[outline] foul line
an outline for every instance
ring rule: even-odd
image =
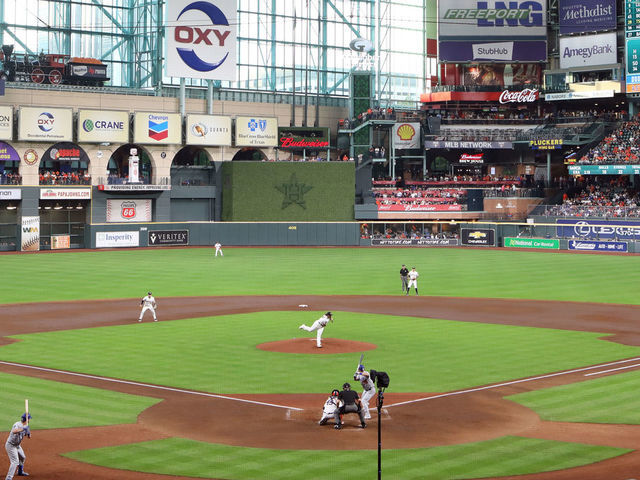
[[[55,373],[86,378],[99,380],[109,382],[125,384],[153,389],[175,392],[206,397],[223,399],[278,408],[301,411],[305,410],[297,407],[286,406],[269,403],[237,398],[214,394],[182,389],[129,381],[73,372],[34,366],[4,361],[0,361],[0,364]]]
[[[584,375],[586,376],[590,376],[603,374],[611,372],[630,368],[639,367],[640,367],[640,364],[636,364],[634,365],[630,365],[602,371],[598,372],[594,372],[587,374]]]
[[[522,383],[564,375],[581,372],[628,362],[639,361],[640,357],[629,359],[572,370],[533,377],[497,384],[457,391],[449,392],[428,397],[387,405],[387,408],[414,403],[441,398],[446,397],[459,395],[497,388]],[[630,366],[622,368],[632,368]],[[597,372],[601,374],[606,372]]]

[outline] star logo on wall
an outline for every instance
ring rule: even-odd
[[[296,204],[300,206],[304,209],[306,209],[306,204],[303,196],[313,188],[303,183],[299,183],[295,173],[292,173],[289,179],[289,181],[275,186],[276,189],[284,195],[281,209],[284,209],[292,204]]]

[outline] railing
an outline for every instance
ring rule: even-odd
[[[22,177],[19,175],[15,175],[11,174],[7,175],[3,174],[4,175],[0,175],[0,185],[22,185]]]
[[[640,207],[584,205],[566,205],[539,205],[532,211],[530,215],[577,218],[599,218],[605,220],[628,218],[640,218]]]
[[[73,177],[65,177],[57,175],[55,176],[46,176],[40,175],[39,180],[39,185],[61,185],[65,186],[72,185],[91,185],[91,176]]]
[[[98,177],[98,184],[107,185],[121,185],[130,184],[157,185],[170,185],[170,177],[164,177],[152,178],[148,176],[140,176],[139,181],[137,182],[129,182],[128,177],[115,176],[112,175],[108,177]]]

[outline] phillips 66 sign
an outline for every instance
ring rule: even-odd
[[[167,42],[166,75],[173,77],[195,78],[236,81],[236,36],[237,14],[236,0],[167,0],[167,21],[166,36]]]

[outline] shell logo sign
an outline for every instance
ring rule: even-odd
[[[420,148],[420,122],[414,122],[410,123],[395,123],[393,131],[394,148],[399,149],[415,149]]]

